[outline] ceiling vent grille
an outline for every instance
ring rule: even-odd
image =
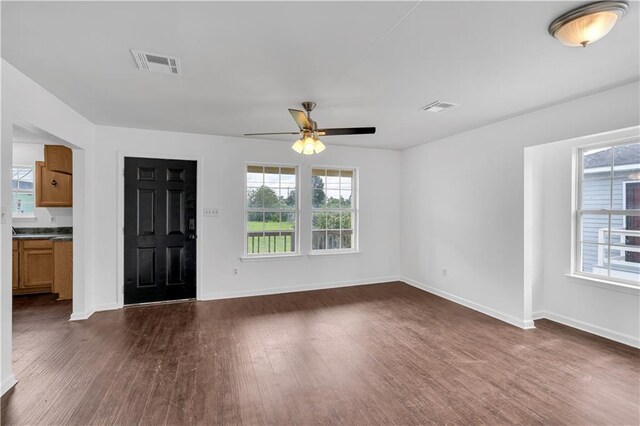
[[[419,109],[426,111],[433,112],[443,112],[454,108],[460,105],[448,102],[435,101]]]
[[[147,71],[154,72],[177,75],[181,75],[180,62],[178,58],[169,56],[145,52],[131,49],[131,52],[139,69]]]

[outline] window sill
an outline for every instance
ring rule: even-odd
[[[252,262],[272,261],[285,260],[298,260],[303,258],[303,254],[284,254],[280,255],[269,255],[247,256],[241,256],[240,259],[241,263]]]
[[[314,251],[316,252],[311,252],[306,255],[312,258],[318,258],[335,257],[339,257],[353,255],[359,255],[363,252],[359,251]]]
[[[609,290],[638,295],[640,295],[640,287],[632,284],[621,283],[593,277],[575,274],[565,274],[565,276],[580,283],[589,285]]]
[[[37,217],[35,216],[13,216],[12,218],[12,222],[33,222],[37,221]]]

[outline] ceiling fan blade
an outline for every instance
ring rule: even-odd
[[[304,129],[308,130],[312,129],[312,126],[309,120],[304,112],[299,110],[289,109],[289,111],[295,121],[301,130],[305,130]]]
[[[253,136],[272,135],[297,135],[300,133],[298,132],[269,132],[265,133],[245,133],[244,136]]]
[[[343,135],[373,134],[377,131],[375,127],[354,127],[352,128],[341,128],[319,129],[317,134],[326,136]]]

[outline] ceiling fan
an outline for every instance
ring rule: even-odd
[[[373,127],[330,128],[318,129],[317,122],[311,119],[310,114],[316,105],[314,102],[303,102],[302,106],[306,112],[289,108],[289,111],[299,128],[299,132],[278,132],[256,133],[246,133],[245,136],[287,135],[300,135],[300,138],[293,144],[292,149],[301,154],[309,155],[323,151],[325,148],[324,144],[319,140],[319,136],[351,135],[366,134],[374,134],[377,128]]]

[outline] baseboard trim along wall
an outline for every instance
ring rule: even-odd
[[[618,332],[578,320],[550,312],[538,311],[534,317],[536,320],[541,319],[546,319],[592,334],[618,342],[630,346],[637,348],[640,348],[640,338]]]
[[[76,321],[85,320],[89,318],[94,313],[94,309],[90,311],[81,313],[73,313],[70,317],[70,321]]]
[[[479,312],[497,319],[522,329],[531,329],[535,328],[532,320],[528,321],[520,319],[511,315],[498,311],[488,307],[452,294],[406,277],[404,277],[400,280],[412,286],[422,290],[436,295]]]
[[[17,380],[13,374],[3,381],[1,387],[0,391],[0,395],[3,395],[13,387],[17,384]]]
[[[308,291],[347,287],[362,285],[377,284],[397,281],[401,281],[401,278],[397,276],[390,276],[388,277],[371,278],[369,279],[344,281],[339,282],[321,283],[298,286],[286,287],[276,287],[272,288],[225,292],[215,292],[202,295],[198,300],[214,300],[255,296],[281,294]]]

